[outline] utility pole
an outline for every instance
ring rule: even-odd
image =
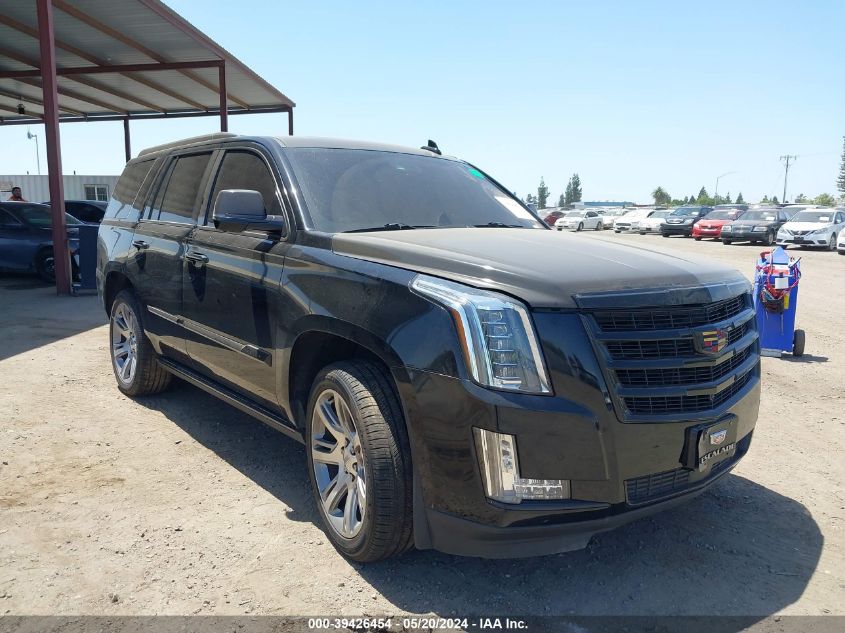
[[[788,174],[791,161],[793,164],[798,157],[797,155],[784,155],[780,156],[780,160],[785,163],[785,170],[784,183],[782,203],[786,204]]]

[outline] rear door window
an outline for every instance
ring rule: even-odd
[[[179,156],[170,170],[169,177],[159,190],[150,219],[181,223],[192,223],[195,218],[195,211],[202,193],[201,188],[203,178],[211,157],[211,153]]]

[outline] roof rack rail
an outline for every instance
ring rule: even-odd
[[[185,146],[218,139],[229,138],[237,136],[236,134],[228,132],[219,132],[209,134],[196,136],[151,147],[140,151],[138,155],[139,157],[160,151],[177,147]]]

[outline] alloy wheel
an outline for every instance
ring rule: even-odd
[[[328,523],[339,536],[348,539],[354,538],[361,530],[365,516],[367,487],[363,449],[351,410],[339,393],[331,389],[325,389],[318,397],[315,403],[311,423],[311,453],[314,475],[324,513]]]
[[[135,374],[138,358],[138,343],[137,339],[138,329],[138,321],[132,309],[125,303],[120,303],[116,308],[112,317],[111,329],[112,349],[112,358],[116,374],[121,383],[125,385],[131,384]]]

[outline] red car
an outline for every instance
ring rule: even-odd
[[[742,216],[746,211],[748,207],[744,205],[733,206],[725,205],[718,205],[717,207],[694,225],[692,229],[692,236],[697,242],[706,237],[720,239],[721,229],[723,225],[728,224]]]
[[[566,212],[565,211],[555,210],[545,216],[544,221],[549,227],[554,227],[556,221],[560,218],[564,216]]]

